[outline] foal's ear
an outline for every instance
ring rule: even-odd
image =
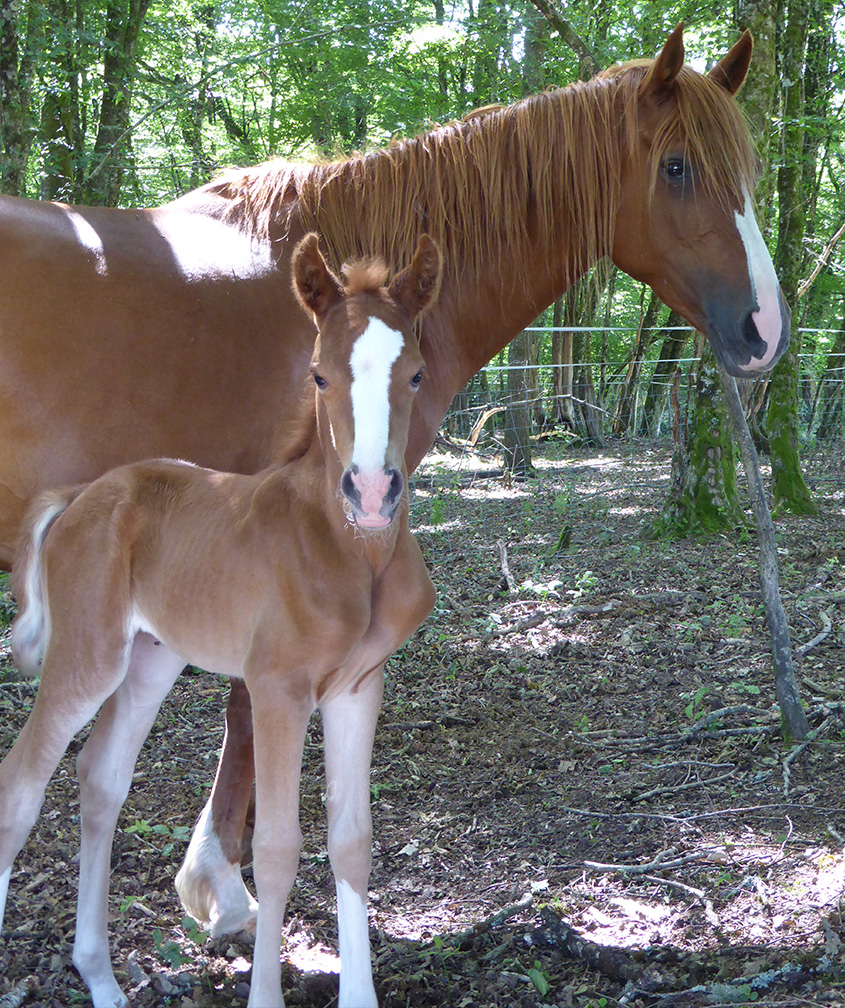
[[[318,235],[310,232],[299,242],[294,251],[292,259],[292,282],[294,291],[300,303],[306,310],[313,313],[318,322],[322,319],[331,307],[343,299],[344,291],[340,282],[329,269],[318,247]]]
[[[710,70],[707,76],[723,87],[732,95],[736,93],[744,80],[749,67],[753,49],[753,41],[750,31],[745,30],[736,43],[717,65]]]
[[[657,98],[667,98],[673,89],[675,81],[683,65],[684,57],[683,31],[684,26],[683,21],[671,32],[655,62],[642,84],[640,89],[641,93],[651,92]]]
[[[436,298],[439,290],[442,272],[442,259],[438,247],[426,233],[420,236],[411,264],[394,277],[387,291],[395,301],[403,306],[413,319],[432,304]]]

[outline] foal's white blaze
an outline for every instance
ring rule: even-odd
[[[783,324],[779,294],[779,285],[772,260],[759,228],[750,196],[746,191],[743,212],[734,211],[736,222],[746,253],[750,280],[758,310],[751,313],[760,337],[766,344],[766,351],[761,358],[752,357],[747,367],[761,371],[768,368],[779,347]]]
[[[389,390],[392,366],[402,351],[404,340],[401,333],[388,327],[382,320],[372,318],[364,331],[355,342],[350,359],[352,376],[351,395],[354,429],[354,439],[351,466],[358,469],[353,475],[353,481],[361,495],[361,508],[364,514],[372,516],[373,523],[388,524],[378,516],[390,483],[385,470],[390,421]]]

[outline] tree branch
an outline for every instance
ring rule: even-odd
[[[579,59],[579,72],[582,77],[587,78],[594,76],[602,68],[600,63],[588,46],[573,28],[569,21],[562,17],[553,6],[550,0],[531,0],[535,7],[550,23],[558,33],[562,39],[573,51]]]

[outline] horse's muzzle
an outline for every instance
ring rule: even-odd
[[[374,472],[362,472],[354,463],[345,470],[341,479],[341,490],[349,506],[356,525],[365,529],[382,529],[389,526],[395,515],[404,490],[404,479],[400,470],[393,466],[385,466],[383,470]]]
[[[720,364],[731,375],[737,378],[755,378],[770,370],[777,362],[788,347],[790,337],[791,313],[782,295],[778,291],[778,318],[762,318],[762,313],[755,306],[749,310],[734,314],[729,301],[720,299],[709,305],[707,333]]]

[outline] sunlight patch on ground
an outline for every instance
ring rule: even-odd
[[[284,956],[295,968],[303,972],[339,973],[341,965],[339,957],[336,952],[309,937],[306,932],[300,932],[287,939],[284,948]]]

